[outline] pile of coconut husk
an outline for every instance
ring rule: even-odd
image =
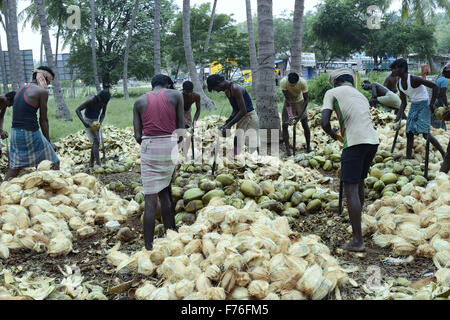
[[[153,251],[141,250],[130,255],[119,251],[120,243],[110,250],[107,258],[109,263],[117,267],[116,272],[134,272],[159,279],[160,288],[149,282],[144,283],[136,292],[136,298],[145,300],[208,299],[214,300],[235,299],[280,299],[287,300],[322,299],[333,293],[339,294],[339,287],[348,280],[347,274],[341,269],[336,259],[332,257],[327,246],[323,244],[318,236],[313,235],[303,236],[292,231],[286,217],[278,217],[274,219],[252,201],[241,209],[225,205],[221,199],[213,198],[207,207],[199,212],[196,222],[190,226],[184,225],[177,231],[168,231],[166,237],[154,240]]]
[[[86,238],[96,233],[98,227],[106,223],[124,223],[129,215],[137,213],[140,206],[134,201],[129,202],[122,199],[102,186],[95,177],[82,173],[72,176],[67,172],[50,170],[50,161],[44,161],[39,166],[37,171],[3,183],[0,187],[0,258],[7,259],[11,250],[25,249],[37,252],[47,252],[52,256],[65,255],[72,251],[72,241],[76,238]]]
[[[61,279],[50,278],[43,276],[36,277],[31,271],[20,277],[16,276],[8,269],[0,269],[0,299],[9,300],[109,300],[103,293],[103,288],[97,285],[93,285],[88,282],[84,282],[84,278],[81,274],[76,266],[66,266],[64,270],[60,268],[62,275]]]
[[[415,256],[431,258],[439,270],[436,274],[437,281],[441,285],[450,286],[450,180],[447,174],[439,173],[435,181],[429,183],[425,188],[409,183],[404,186],[399,193],[393,196],[386,196],[376,201],[368,207],[368,213],[362,215],[362,230],[364,235],[373,235],[373,240],[375,244],[383,248],[392,248],[393,255],[400,256],[416,255]],[[351,227],[347,230],[351,233]]]

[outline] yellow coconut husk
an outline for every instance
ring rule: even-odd
[[[264,299],[267,295],[269,291],[269,283],[265,281],[261,280],[254,280],[249,284],[248,288],[249,296],[253,296],[259,299]]]

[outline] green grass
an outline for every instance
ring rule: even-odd
[[[56,120],[55,109],[55,101],[51,96],[48,105],[48,115],[51,141],[55,142],[71,134],[85,129],[75,112],[76,108],[88,98],[78,98],[74,99],[66,98],[65,100],[72,115],[73,121]],[[124,128],[132,126],[133,115],[132,111],[134,103],[137,98],[132,98],[126,102],[123,98],[113,98],[109,101],[106,117],[104,123],[108,125],[112,125],[119,128]],[[231,115],[232,109],[227,98],[224,93],[207,92],[207,95],[213,100],[217,107],[216,111],[203,109],[200,115],[200,119],[213,115],[221,115],[227,118]],[[12,108],[8,108],[4,121],[4,130],[11,133],[12,115]],[[283,105],[282,101],[279,101],[279,109],[281,113]],[[192,112],[192,116],[194,116],[195,105]],[[316,105],[310,104],[309,109]],[[280,91],[280,87],[277,87],[277,91]],[[257,102],[253,100],[254,104]]]

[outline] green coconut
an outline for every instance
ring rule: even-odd
[[[202,200],[191,200],[185,207],[185,211],[189,213],[194,213],[202,209],[203,208],[203,204]]]
[[[216,197],[221,198],[223,198],[225,195],[224,191],[219,189],[214,189],[216,190],[212,190],[206,193],[202,198],[203,203],[207,205],[210,201],[211,199]]]
[[[226,174],[221,174],[217,176],[216,180],[220,182],[223,186],[227,186],[233,184],[233,183],[235,179],[232,175]]]
[[[322,207],[322,203],[321,200],[317,199],[316,199],[309,202],[306,208],[307,212],[313,212],[318,210]]]
[[[184,199],[185,203],[189,203],[191,201],[196,200],[200,200],[203,196],[205,193],[204,191],[199,188],[191,188],[185,192],[183,196],[183,201]]]
[[[396,174],[392,173],[386,173],[388,174],[384,174],[380,179],[386,185],[391,184],[395,184],[397,182],[398,178]]]

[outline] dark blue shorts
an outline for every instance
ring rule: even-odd
[[[352,146],[343,150],[341,157],[341,180],[344,182],[354,184],[358,183],[364,180],[368,175],[370,168],[372,162],[376,154],[378,149],[378,145],[364,144]]]

